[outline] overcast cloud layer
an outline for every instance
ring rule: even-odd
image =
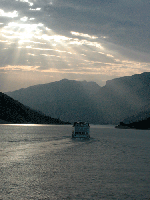
[[[150,71],[150,0],[57,0],[1,0],[0,3],[0,90],[4,92],[15,90],[20,88],[42,83],[47,83],[65,78],[79,80],[94,81],[101,85],[105,84],[106,80],[118,77],[130,75]]]

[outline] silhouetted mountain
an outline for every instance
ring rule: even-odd
[[[0,92],[0,123],[10,122],[13,123],[27,123],[44,124],[61,124],[66,123],[61,121],[62,120],[52,118],[41,113],[30,109],[30,108],[25,106],[7,95]]]
[[[126,129],[127,128],[142,129],[150,129],[150,117],[143,120],[139,121],[137,121],[129,123],[120,122],[120,124],[115,127],[117,128],[122,128],[120,129],[125,128]]]
[[[100,108],[102,113],[103,111],[104,120],[108,122],[108,123],[112,123],[115,124],[132,115],[141,111],[141,108],[150,103],[150,73],[146,72],[148,73],[146,73],[130,76],[118,78],[106,82],[106,86],[102,87],[97,95],[96,99],[98,99],[96,101],[100,103],[99,106],[99,110]]]
[[[120,122],[119,125],[116,126],[116,128],[128,128],[143,129],[150,129],[150,109],[147,109],[147,111],[143,111],[130,117],[127,117],[129,118],[123,120],[123,122]],[[150,107],[149,105],[148,107]]]
[[[123,123],[128,124],[132,123],[133,122],[137,122],[145,120],[149,118],[150,118],[150,104],[148,105],[147,105],[141,108],[139,112],[138,113],[134,113],[134,115],[130,116],[122,121]]]
[[[108,81],[104,87],[98,86],[95,82],[77,81],[70,80],[64,79],[63,80],[47,84],[38,85],[29,87],[25,89],[21,89],[16,91],[7,93],[8,94],[15,99],[28,106],[32,108],[40,110],[44,113],[53,117],[58,118],[64,121],[87,121],[91,123],[95,123],[104,124],[104,123],[117,124],[124,119],[136,113],[140,112],[140,109],[149,103],[150,97],[150,73],[145,73],[131,76],[118,78]]]
[[[0,124],[6,124],[10,122],[5,121],[0,119]]]
[[[121,122],[120,122],[118,126],[115,127],[118,128],[129,128],[144,129],[150,129],[150,104],[148,105],[147,105],[143,107],[139,110],[142,110],[138,113],[135,113],[135,114],[125,119]]]
[[[99,113],[99,112],[93,103],[91,96],[98,92],[100,88],[96,83],[83,81],[82,82],[71,80],[63,79],[63,80],[56,82],[52,82],[52,83],[33,86],[30,87],[25,89],[21,89],[13,92],[7,93],[8,94],[15,99],[26,105],[31,107],[32,108],[40,110],[44,113],[53,117],[58,118],[59,118],[64,121],[76,121],[80,120],[93,122],[99,122],[103,123],[102,118]]]

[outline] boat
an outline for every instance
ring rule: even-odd
[[[85,122],[75,122],[73,123],[72,132],[72,138],[82,138],[89,139],[90,137],[90,127],[89,123]]]

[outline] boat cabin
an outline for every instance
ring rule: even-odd
[[[85,122],[74,122],[72,129],[72,138],[90,138],[90,133],[89,135],[90,129],[89,123]]]

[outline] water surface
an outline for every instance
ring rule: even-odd
[[[142,130],[132,130],[116,129],[112,126],[91,125],[91,140],[77,139],[71,139],[71,131],[72,127],[69,125],[50,125],[46,126],[40,125],[0,125],[0,177],[1,179],[0,184],[1,194],[0,199],[6,200],[9,199],[13,200],[40,199],[113,199],[150,199],[150,131]]]

